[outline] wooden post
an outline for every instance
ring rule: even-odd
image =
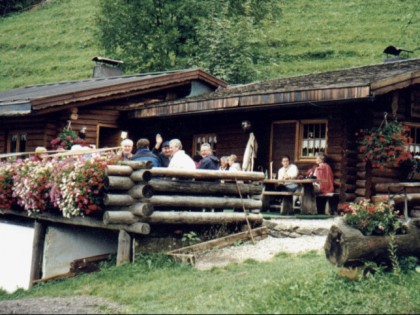
[[[119,266],[126,263],[130,262],[131,248],[132,237],[124,230],[120,230],[119,232],[118,243],[117,258],[116,265]]]
[[[46,230],[46,224],[41,223],[35,220],[34,229],[34,234],[32,250],[32,255],[31,268],[30,275],[29,288],[32,288],[34,281],[38,280],[42,278],[42,262],[44,247],[45,236]]]

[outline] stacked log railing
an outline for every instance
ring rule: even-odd
[[[106,172],[107,176],[105,181],[107,192],[104,198],[105,211],[103,215],[103,222],[108,225],[119,224],[125,224],[148,233],[150,232],[150,224],[214,224],[251,222],[257,224],[262,223],[262,215],[252,213],[252,210],[260,210],[262,206],[261,194],[262,190],[261,180],[265,177],[263,172],[238,172],[202,170],[177,170],[165,168],[151,168],[151,163],[130,161],[117,165],[109,165]],[[241,212],[214,212],[216,209],[239,209]]]

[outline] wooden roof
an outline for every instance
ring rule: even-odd
[[[237,110],[254,107],[273,106],[294,106],[298,104],[305,104],[319,102],[345,102],[369,98],[386,93],[393,90],[403,88],[413,84],[420,84],[420,59],[405,60],[366,66],[292,77],[253,83],[247,85],[233,86],[204,95],[191,98],[155,104],[146,107],[139,105],[133,114],[133,117],[139,118],[185,114],[224,110]]]
[[[70,105],[77,106],[136,95],[136,96],[155,91],[192,83],[195,81],[200,81],[213,90],[221,86],[225,87],[227,83],[199,69],[190,69],[188,70],[183,70],[154,73],[101,78],[94,78],[85,80],[53,83],[49,84],[37,85],[0,92],[0,116],[5,116],[24,115],[38,111],[56,111],[61,109]]]

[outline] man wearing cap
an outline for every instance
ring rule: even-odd
[[[168,167],[170,160],[171,152],[169,148],[169,141],[166,141],[162,143],[163,140],[160,134],[156,134],[156,142],[155,146],[152,150],[152,154],[153,152],[159,158],[161,167]],[[162,144],[162,147],[161,152],[158,152],[161,146]]]

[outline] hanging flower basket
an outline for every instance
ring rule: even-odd
[[[373,167],[377,168],[394,167],[398,167],[403,162],[412,159],[412,155],[408,150],[408,146],[412,141],[408,134],[409,128],[405,126],[400,122],[394,121],[387,123],[385,118],[385,125],[369,130],[361,130],[359,134],[356,135],[360,136],[359,145],[359,152],[363,154],[363,159],[366,161],[370,161]]]
[[[61,149],[70,150],[72,146],[76,144],[83,145],[85,144],[85,141],[78,136],[77,133],[69,128],[64,128],[64,129],[55,139],[51,140],[50,144],[53,150]]]

